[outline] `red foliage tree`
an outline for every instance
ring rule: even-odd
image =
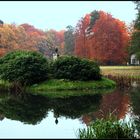
[[[76,54],[77,55],[81,57],[88,57],[88,51],[86,39],[86,30],[90,22],[90,16],[88,13],[85,17],[78,21],[78,23],[76,27],[76,30],[75,35],[76,33],[75,42],[75,50],[74,50]]]
[[[19,25],[22,26],[28,34],[32,34],[30,35],[34,34],[42,36],[44,35],[44,32],[43,31],[38,29],[33,26],[26,23]]]
[[[75,46],[75,53],[77,56],[84,57],[97,60],[98,61],[103,64],[121,64],[126,62],[127,56],[127,49],[129,38],[129,34],[126,27],[125,23],[121,21],[118,19],[113,18],[111,15],[102,11],[99,11],[98,14],[99,14],[99,18],[97,18],[95,22],[91,26],[91,18],[90,19],[88,14],[88,17],[87,15],[79,21],[76,27],[76,31]],[[94,18],[94,14],[92,14],[92,21]],[[88,30],[90,31],[88,34]],[[90,13],[90,18],[91,16],[91,14]],[[92,33],[91,35],[89,34]]]

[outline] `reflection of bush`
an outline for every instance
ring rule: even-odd
[[[87,113],[92,112],[98,108],[99,104],[99,102],[102,96],[100,94],[94,95],[90,95],[77,97],[63,98],[54,98],[56,99],[51,98],[47,98],[42,96],[29,94],[24,94],[20,96],[15,96],[11,95],[4,98],[0,98],[0,114],[4,115],[7,118],[14,120],[18,120],[24,123],[28,124],[32,124],[34,125],[38,123],[44,118],[46,117],[47,112],[49,109],[53,109],[54,113],[54,116],[60,117],[58,116],[63,116],[71,118],[78,118],[82,116],[83,114]]]
[[[18,99],[20,98],[15,98],[14,96],[10,96],[9,98],[0,101],[0,111],[4,116],[13,120],[18,120],[25,123],[32,124],[36,124],[42,120],[46,115],[46,99],[39,96],[29,96],[23,99],[24,98]]]
[[[95,95],[84,96],[76,97],[72,97],[64,99],[58,98],[60,99],[52,99],[52,101],[50,103],[50,107],[54,110],[54,114],[68,117],[75,119],[73,118],[77,118],[81,117],[81,115],[91,112],[96,111],[99,106],[99,102],[102,96],[100,95],[102,94],[97,94]]]
[[[131,100],[133,108],[133,112],[134,111],[136,115],[140,115],[140,96],[139,91],[140,93],[140,88],[136,88],[132,90],[131,93]]]

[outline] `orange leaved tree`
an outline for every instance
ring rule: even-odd
[[[98,61],[102,64],[112,65],[117,64],[121,64],[126,63],[128,53],[127,52],[128,43],[129,39],[129,33],[126,26],[124,22],[123,22],[118,19],[114,18],[109,14],[102,11],[93,11],[93,12],[87,15],[78,22],[76,27],[75,36],[75,53],[77,56],[84,57],[91,59],[94,59]]]

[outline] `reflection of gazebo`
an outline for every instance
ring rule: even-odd
[[[4,23],[1,19],[0,21],[0,25],[3,25]]]
[[[2,121],[4,119],[4,115],[2,114],[0,114],[0,120]]]
[[[54,112],[55,122],[55,124],[58,124],[59,113]]]

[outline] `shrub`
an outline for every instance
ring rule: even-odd
[[[90,124],[87,128],[88,129],[79,129],[79,138],[82,139],[113,139],[126,138],[124,139],[128,138],[133,139],[131,138],[136,138],[135,133],[135,129],[134,125],[131,126],[127,123],[123,121],[121,122],[116,119],[114,119],[110,117],[109,119],[98,119],[94,122]]]
[[[55,78],[60,79],[78,80],[84,80],[82,81],[91,80],[97,80],[101,79],[100,70],[98,64],[93,61],[86,59],[82,59],[77,57],[71,56],[62,56],[57,59],[57,60],[53,62],[52,67],[53,74]]]
[[[6,80],[7,80],[10,82],[18,82],[23,85],[29,85],[40,82],[47,79],[48,77],[47,73],[48,71],[48,62],[46,58],[41,54],[36,52],[26,51],[15,51],[7,54],[3,57],[0,60],[0,67],[1,79]]]

